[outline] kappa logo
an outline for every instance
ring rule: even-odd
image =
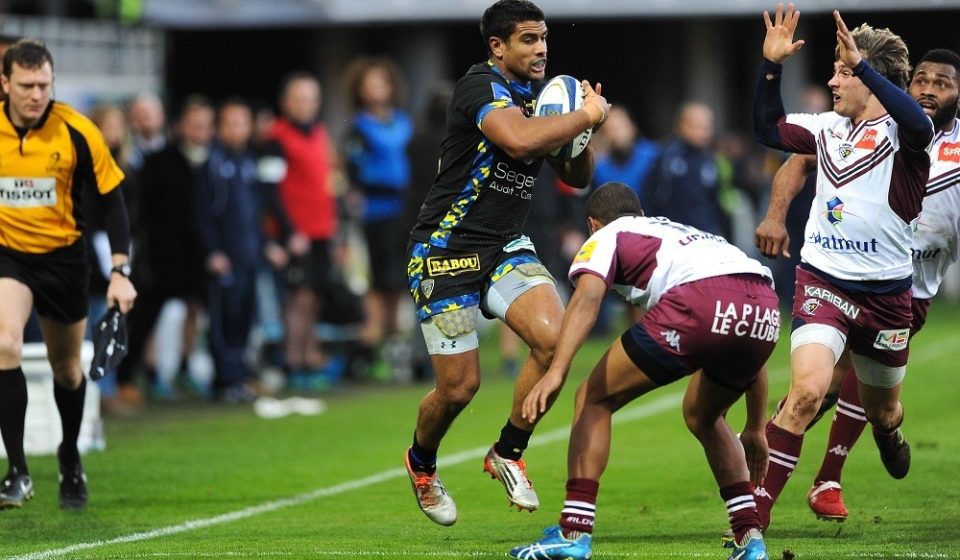
[[[848,456],[849,452],[848,448],[839,444],[827,450],[830,453],[842,457]]]
[[[479,254],[471,254],[453,257],[431,257],[427,258],[427,272],[429,276],[437,276],[446,275],[455,276],[467,272],[480,270]]]
[[[770,499],[772,500],[772,497],[765,488],[761,486],[762,487],[756,487],[753,492],[755,496]]]
[[[431,279],[427,279],[422,281],[420,287],[422,292],[427,299],[431,297],[435,284],[435,280]]]
[[[668,345],[673,348],[679,352],[680,350],[680,337],[676,330],[669,330],[660,332],[661,336],[663,336]]]
[[[816,311],[820,305],[820,300],[814,298],[810,298],[803,302],[801,308],[801,312],[805,314],[810,316],[814,316]]]
[[[877,349],[895,351],[899,351],[906,348],[909,340],[909,329],[898,329],[894,330],[883,330],[879,331],[873,346]]]

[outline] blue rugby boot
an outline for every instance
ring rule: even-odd
[[[559,526],[551,526],[544,530],[544,537],[529,545],[514,547],[509,553],[510,557],[525,560],[589,560],[592,556],[591,546],[592,542],[592,536],[586,533],[573,540],[565,538]]]
[[[757,529],[750,529],[740,543],[735,543],[731,554],[727,560],[769,560],[766,547],[761,532]]]

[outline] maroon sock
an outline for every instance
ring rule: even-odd
[[[857,379],[852,367],[844,379],[830,432],[826,453],[819,472],[816,478],[816,482],[833,481],[840,483],[843,466],[852,448],[862,433],[867,423],[867,418],[859,400]]]
[[[766,434],[770,451],[770,458],[768,470],[762,486],[755,488],[754,493],[761,525],[764,530],[770,525],[770,512],[779,495],[796,466],[802,445],[804,435],[797,435],[783,429],[771,422],[767,424]]]
[[[596,499],[600,482],[590,479],[574,478],[567,481],[566,488],[566,496],[560,518],[559,524],[565,536],[569,536],[570,532],[592,533],[594,525]]]
[[[747,532],[753,528],[760,528],[760,521],[751,485],[748,481],[742,481],[720,488],[720,494],[726,506],[731,527],[734,533],[736,542],[740,543]]]

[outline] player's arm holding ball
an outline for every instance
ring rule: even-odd
[[[588,136],[586,146],[580,154],[569,160],[563,160],[552,158],[547,159],[551,166],[564,183],[577,188],[587,188],[593,179],[594,165],[593,149],[590,145]],[[596,132],[604,122],[609,114],[611,106],[601,94],[602,86],[598,81],[594,89],[588,81],[584,80],[581,83],[583,90],[583,106],[580,110],[588,113],[595,125],[591,128],[591,132]]]
[[[609,113],[610,105],[600,93],[600,84],[595,90],[584,80],[584,95],[582,108],[568,112],[536,118],[528,118],[518,106],[494,110],[484,117],[481,128],[484,135],[514,159],[524,160],[548,156],[585,132],[601,125]],[[548,160],[563,180],[574,187],[586,187],[592,177],[593,167],[592,149],[588,147],[579,156],[570,162]]]

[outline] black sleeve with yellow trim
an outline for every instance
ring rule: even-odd
[[[88,172],[91,176],[83,178],[93,182],[99,193],[105,194],[118,186],[124,178],[124,174],[112,156],[100,131],[93,122],[78,112],[58,102],[56,109],[61,109],[60,116],[69,127],[81,135],[85,142],[90,166]]]
[[[94,188],[100,196],[97,197],[106,232],[111,246],[111,252],[115,254],[129,254],[130,242],[130,231],[129,220],[121,189],[118,189],[124,178],[124,173],[113,158],[99,129],[86,117],[66,106],[59,103],[57,109],[63,109],[62,117],[69,128],[77,151],[78,161],[75,171],[75,180],[81,183],[86,188]]]

